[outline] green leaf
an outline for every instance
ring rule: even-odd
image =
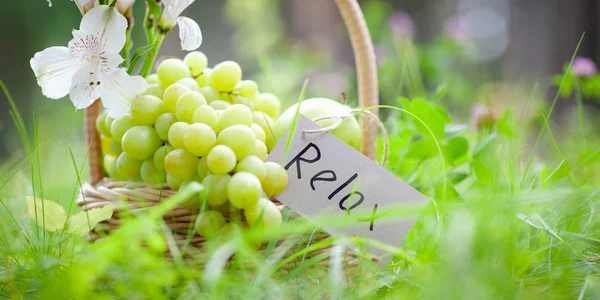
[[[570,173],[572,169],[569,163],[566,159],[563,159],[559,164],[544,180],[544,184],[547,184],[555,182],[563,178],[567,177]]]
[[[397,101],[405,109],[409,111],[411,111],[411,106],[412,108],[411,102],[410,100],[404,97],[399,97]]]
[[[465,172],[452,172],[454,173],[449,173],[447,178],[451,183],[455,185],[461,182],[469,176],[469,173]]]
[[[577,80],[575,76],[571,72],[567,72],[562,79],[565,79],[563,80],[562,80],[558,83],[560,88],[562,98],[563,97],[568,97],[572,92],[574,87],[574,83],[576,79]]]
[[[447,162],[453,165],[459,165],[467,161],[469,148],[468,142],[466,138],[462,137],[453,137],[447,141],[447,142],[444,146],[443,152]]]
[[[492,132],[492,134],[486,136],[479,140],[475,146],[472,155],[474,157],[479,155],[491,145],[495,142],[496,138],[496,134]]]
[[[437,155],[438,153],[437,147],[434,140],[429,137],[425,137],[421,139],[410,144],[409,148],[405,156],[407,158],[416,158],[424,160],[428,159]]]
[[[62,206],[55,202],[38,198],[27,196],[26,198],[28,209],[28,215],[41,227],[45,230],[51,232],[55,232],[63,229],[67,216]]]
[[[469,126],[465,124],[449,124],[445,126],[445,134],[447,138],[458,136],[462,134],[468,130]]]
[[[70,217],[67,223],[67,231],[72,234],[79,235],[85,235],[95,227],[98,223],[111,218],[114,210],[114,205],[109,205],[102,207],[83,212],[83,211]]]
[[[452,123],[452,119],[449,112],[444,107],[440,105],[434,104],[433,107],[435,111],[442,119],[445,125]]]
[[[495,181],[495,176],[490,164],[485,162],[478,158],[474,158],[471,163],[471,167],[475,175],[480,183],[487,185],[492,185]]]
[[[135,67],[140,59],[151,51],[158,44],[154,43],[153,43],[139,48],[135,51],[131,60],[128,70],[127,69],[128,74],[132,74],[133,71]]]
[[[427,127],[431,130],[435,138],[440,139],[444,139],[444,131],[445,125],[450,123],[448,119],[447,115],[443,114],[441,110],[433,107],[426,101],[422,99],[414,99],[411,104],[411,110],[409,110],[425,123],[425,125],[415,119],[413,122],[415,126],[419,132],[425,135],[431,135]]]
[[[434,101],[438,101],[440,99],[446,94],[447,88],[447,84],[445,83],[439,86],[438,86],[434,93],[433,97],[432,97]]]
[[[513,121],[513,117],[512,110],[507,110],[498,120],[497,125],[497,129],[499,133],[507,137],[515,137],[515,130],[513,127],[514,122]]]

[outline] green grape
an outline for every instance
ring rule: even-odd
[[[286,187],[288,183],[288,176],[287,172],[283,167],[276,163],[272,162],[265,162],[264,165],[266,173],[265,178],[261,181],[263,189],[269,196],[275,195],[283,191]]]
[[[214,206],[219,206],[227,202],[227,187],[229,182],[232,177],[228,174],[224,174],[220,175],[216,174],[211,174],[206,176],[202,182],[207,190],[208,194],[207,196],[209,205]]]
[[[200,88],[199,91],[205,98],[207,102],[207,103],[211,104],[210,103],[219,99],[219,94],[216,90],[209,86],[207,86]]]
[[[152,74],[150,74],[145,78],[148,84],[159,84],[160,82],[158,75],[159,74],[154,73]]]
[[[114,140],[111,143],[110,148],[112,153],[114,153],[116,155],[120,155],[123,151],[120,143],[119,143]]]
[[[217,145],[211,149],[207,156],[207,165],[209,169],[212,173],[219,174],[226,174],[230,172],[235,168],[236,164],[236,159],[235,152],[230,148],[226,146],[222,145]]]
[[[185,148],[184,139],[185,131],[189,125],[190,124],[188,124],[184,122],[175,122],[170,128],[168,132],[168,140],[171,145],[174,149],[183,149]]]
[[[162,99],[164,92],[165,91],[161,88],[160,84],[156,83],[157,84],[150,84],[146,90],[142,95],[151,95]]]
[[[111,127],[111,133],[114,140],[118,143],[122,143],[122,141],[123,137],[128,130],[133,127],[137,125],[137,124],[134,120],[131,115],[126,115],[119,118],[114,121]]]
[[[119,172],[117,162],[118,162],[118,158],[117,158],[112,161],[109,174],[110,174],[110,178],[114,181],[126,181],[129,179],[125,176],[124,176]]]
[[[242,209],[255,207],[260,198],[262,189],[260,181],[254,174],[247,172],[238,172],[232,176],[231,180],[227,183],[227,196],[230,202],[234,207]]]
[[[267,136],[272,132],[272,129],[274,125],[273,119],[268,115],[262,112],[256,111],[254,112],[253,113],[253,122],[259,125],[263,130]]]
[[[191,153],[185,150],[181,149],[175,149],[167,154],[165,158],[164,167],[166,172],[170,175],[178,179],[183,180],[189,180],[193,178],[197,173],[197,166],[199,158],[195,156]]]
[[[143,181],[149,184],[161,184],[165,182],[166,178],[166,173],[158,169],[155,165],[152,159],[148,159],[143,162],[141,168],[141,177]]]
[[[117,170],[120,174],[126,178],[130,179],[134,179],[140,176],[141,166],[143,162],[142,160],[137,160],[132,158],[124,151],[117,159]]]
[[[220,63],[214,67],[209,77],[209,85],[221,92],[226,91],[231,91],[242,78],[242,71],[240,66],[236,62],[230,61],[226,61],[221,63]]]
[[[152,157],[158,148],[160,148],[163,142],[158,136],[153,128],[149,126],[136,126],[127,131],[123,138],[122,143],[123,151],[128,154],[131,158],[139,160],[144,160]]]
[[[112,125],[116,119],[108,116],[105,119],[104,126],[105,126],[107,131],[105,135],[111,137],[112,137],[112,131],[111,133]]]
[[[223,100],[215,100],[210,103],[210,106],[214,108],[216,110],[223,110],[227,108],[232,105],[228,102]]]
[[[206,68],[208,64],[208,60],[205,54],[199,51],[192,51],[194,52],[189,52],[184,58],[184,62],[189,68],[193,77],[197,76]]]
[[[242,236],[242,227],[238,224],[232,222],[228,222],[230,223],[227,223],[222,227],[220,233],[218,234],[226,240],[230,240],[236,237]]]
[[[159,64],[157,71],[158,76],[162,88],[165,89],[182,78],[191,77],[190,71],[187,65],[180,59],[170,58],[171,59],[166,59]]]
[[[208,86],[210,74],[212,73],[212,69],[210,68],[205,68],[201,73],[193,77],[201,88],[204,87]]]
[[[197,167],[197,173],[199,181],[201,181],[205,179],[209,174],[210,171],[207,164],[207,159],[206,157],[202,157],[199,161]]]
[[[235,104],[228,107],[224,110],[222,115],[217,124],[217,130],[220,131],[224,130],[224,129],[233,125],[240,125],[251,126],[253,121],[253,117],[252,112],[249,108],[243,105],[239,104]]]
[[[255,81],[249,80],[243,80],[236,85],[239,95],[248,98],[252,98],[257,95],[258,90],[258,86]]]
[[[251,128],[254,132],[257,140],[259,140],[265,143],[266,135],[264,131],[261,126],[255,123],[252,123]]]
[[[265,160],[268,154],[268,151],[266,146],[262,141],[258,140],[255,141],[255,146],[253,152],[250,154],[257,157],[263,161]]]
[[[174,113],[176,112],[176,106],[177,102],[182,95],[188,92],[190,92],[190,88],[178,83],[176,83],[166,88],[162,98],[164,103],[164,109],[169,112]]]
[[[203,123],[207,125],[212,128],[215,128],[217,124],[217,114],[214,108],[208,105],[204,105],[199,107],[194,111],[194,113],[192,119],[194,123]]]
[[[154,96],[148,95],[143,95],[133,100],[131,104],[131,115],[137,124],[142,125],[147,125],[149,126],[154,124],[159,116],[163,113],[163,101],[159,98]]]
[[[115,155],[117,154],[113,152],[111,148],[111,145],[113,141],[112,138],[102,135],[100,136],[101,144],[101,152],[105,154]]]
[[[160,171],[164,171],[164,165],[165,159],[168,153],[174,150],[173,149],[172,147],[168,145],[163,145],[165,146],[160,147],[155,153],[153,158],[155,167]]]
[[[176,119],[173,113],[168,112],[170,113],[164,113],[157,118],[155,125],[155,129],[160,139],[164,141],[168,141],[168,135],[170,127],[178,121]]]
[[[280,100],[274,95],[269,93],[262,93],[258,95],[258,104],[255,109],[258,111],[262,111],[274,119],[280,114],[281,106]]]
[[[216,143],[216,134],[214,130],[209,126],[205,124],[201,123],[197,123],[191,125],[186,128],[184,135],[184,144],[186,149],[190,152],[197,156],[201,157],[207,155]]]
[[[201,106],[207,104],[206,100],[202,94],[194,91],[190,91],[182,95],[177,102],[176,107],[176,113],[175,115],[178,120],[188,123],[193,123],[193,115],[196,109]]]
[[[107,113],[105,111],[98,115],[98,116],[96,120],[96,128],[99,133],[107,137],[111,137],[110,127],[107,127],[106,121],[107,117]]]
[[[275,229],[280,227],[282,223],[282,215],[280,211],[274,203],[267,199],[261,198],[255,206],[244,210],[244,215],[249,226],[257,228],[262,230],[269,229]]]
[[[245,106],[252,110],[253,108],[254,110],[254,105],[251,99],[245,97],[239,96],[234,96],[232,100],[232,104],[240,104]]]
[[[232,100],[233,95],[232,92],[227,91],[225,92],[219,92],[219,99],[225,101],[229,103],[232,103],[233,98]]]
[[[168,174],[167,173],[166,179],[167,183],[172,190],[179,190],[183,182],[183,181],[176,178]]]
[[[111,168],[112,164],[116,161],[116,157],[113,155],[108,154],[103,156],[103,163],[104,171],[109,175],[107,176],[111,177]]]
[[[217,116],[217,122],[218,124],[218,120],[222,117],[223,111],[224,110],[215,110],[215,112]],[[216,128],[216,125],[215,126]]]
[[[224,215],[226,219],[230,222],[232,221],[229,217],[231,206],[227,201],[226,196],[225,197],[225,203],[218,205],[212,205],[214,206],[209,205],[210,210],[219,212],[223,215]],[[226,190],[227,189],[223,190],[226,191]]]
[[[227,146],[233,150],[237,159],[240,160],[244,158],[250,154],[254,150],[255,142],[256,138],[253,131],[249,127],[242,125],[234,125],[225,129],[219,133],[217,140],[217,145],[223,145]]]
[[[223,215],[216,211],[206,211],[197,217],[200,218],[197,222],[198,226],[197,229],[197,233],[207,239],[217,236],[223,226],[225,225],[226,221]]]
[[[264,180],[266,173],[263,160],[255,156],[250,155],[245,158],[239,162],[236,168],[236,172],[248,172],[254,174],[260,181]]]
[[[187,87],[192,91],[194,91],[199,92],[200,88],[197,82],[192,78],[183,78],[177,81],[178,84],[181,84]]]

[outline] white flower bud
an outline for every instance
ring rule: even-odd
[[[99,3],[97,0],[74,0],[79,9],[82,14],[83,15],[84,15],[90,10],[100,4]]]

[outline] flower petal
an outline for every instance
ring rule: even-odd
[[[181,40],[181,46],[183,50],[192,51],[197,49],[201,45],[202,41],[202,34],[199,25],[193,20],[189,18],[185,17],[177,17],[177,23],[179,27],[179,36]]]
[[[172,17],[173,19],[178,17],[190,4],[194,2],[194,0],[163,0],[164,6],[164,13],[165,13]]]
[[[77,70],[72,79],[70,90],[70,99],[77,109],[82,109],[91,105],[94,101],[100,97],[101,91],[102,88],[98,70],[91,65],[87,64]]]
[[[146,90],[148,86],[147,81],[140,76],[130,76],[127,72],[122,69],[118,69],[111,73],[101,73],[102,93],[101,97],[103,105],[109,116],[116,118],[124,115],[129,112],[131,101]]]
[[[38,51],[30,61],[31,68],[37,78],[37,82],[42,89],[42,93],[47,97],[54,99],[58,99],[66,96],[69,92],[72,78],[80,65],[79,61],[75,59],[71,56],[67,47],[51,47],[39,52]]]
[[[103,62],[102,64],[104,73],[110,73],[118,69],[118,67],[124,60],[119,53],[105,53],[103,57]]]
[[[125,17],[118,12],[116,8],[112,8],[106,5],[101,5],[92,9],[84,15],[80,24],[80,30],[86,32],[97,34],[101,40],[102,50],[115,53],[120,52],[124,46],[126,41],[126,37],[125,35],[128,23]]]

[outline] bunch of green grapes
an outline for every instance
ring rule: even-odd
[[[198,233],[207,239],[231,228],[225,224],[239,220],[244,215],[247,225],[262,228],[273,228],[281,225],[281,213],[269,198],[284,190],[288,182],[287,171],[277,163],[263,161],[275,143],[271,129],[280,112],[280,101],[275,95],[259,92],[257,84],[250,80],[242,80],[242,71],[239,65],[232,61],[225,61],[209,69],[206,55],[200,52],[191,52],[183,59],[166,59],[160,63],[156,73],[146,77],[149,87],[144,94],[132,102],[130,113],[115,120],[102,113],[97,120],[97,127],[101,135],[105,168],[108,176],[117,181],[143,181],[150,184],[167,184],[175,190],[194,181],[205,185],[204,193],[190,199],[181,205],[192,210],[200,210],[203,203],[208,203],[208,208],[200,217]]]

